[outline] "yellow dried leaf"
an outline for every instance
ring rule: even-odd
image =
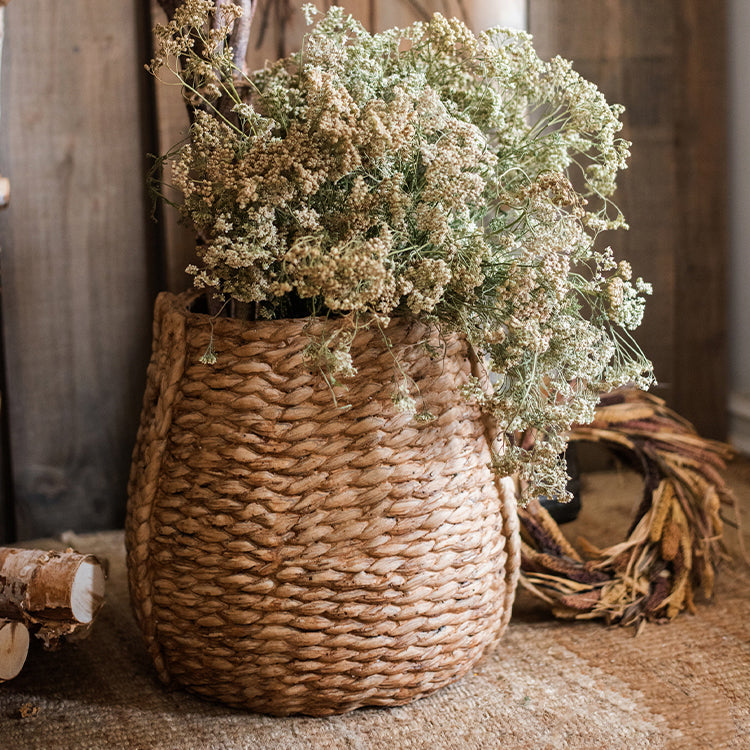
[[[704,496],[703,506],[707,514],[710,525],[710,533],[720,537],[723,533],[724,525],[720,515],[721,503],[718,493],[714,486],[710,486],[707,490]]]
[[[552,614],[559,619],[588,619],[594,616],[590,612],[584,613],[579,613],[579,611],[558,606],[552,607]]]
[[[589,559],[596,559],[603,556],[604,552],[601,548],[597,547],[584,538],[579,536],[576,540],[577,545],[581,550],[584,556]]]
[[[581,557],[563,534],[557,524],[547,510],[535,499],[529,502],[524,512],[531,516],[537,524],[539,524],[551,540],[558,545],[563,554],[578,562],[582,562]]]
[[[578,593],[582,591],[591,590],[592,584],[579,582],[560,576],[544,573],[524,573],[525,578],[532,583],[554,589],[556,592],[568,594],[573,593]]]
[[[685,599],[685,590],[688,580],[688,574],[686,570],[683,570],[669,595],[661,605],[666,607],[667,618],[672,619],[680,612],[683,607]]]
[[[628,588],[624,582],[619,580],[615,580],[605,586],[602,590],[601,596],[596,608],[598,610],[622,610],[626,605],[631,603],[630,601]]]
[[[551,605],[554,604],[555,600],[543,592],[540,588],[536,586],[530,581],[528,576],[522,573],[519,578],[519,584],[535,596]]]
[[[610,425],[637,420],[646,420],[654,416],[654,411],[652,407],[644,404],[635,402],[606,406],[598,406],[594,422],[595,426],[606,425]]]
[[[700,571],[700,576],[701,586],[704,596],[708,599],[710,599],[713,593],[715,578],[715,572],[713,564],[707,555],[704,554]]]
[[[685,589],[685,605],[688,611],[692,614],[696,614],[696,608],[694,602],[692,585],[688,582]]]
[[[570,436],[572,440],[585,440],[595,442],[606,442],[620,445],[630,450],[634,450],[634,445],[633,441],[623,434],[613,430],[609,430],[584,427],[574,429]]]

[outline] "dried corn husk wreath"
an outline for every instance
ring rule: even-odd
[[[592,424],[575,428],[570,440],[600,443],[642,472],[644,479],[643,497],[624,541],[603,550],[580,538],[578,553],[545,509],[535,501],[519,512],[522,530],[522,585],[551,606],[555,615],[565,618],[588,619],[600,617],[611,623],[634,626],[646,620],[671,619],[684,609],[694,611],[694,594],[700,590],[707,598],[712,595],[716,565],[725,554],[722,539],[723,523],[720,513],[722,505],[737,506],[720,473],[732,452],[728,445],[700,437],[689,422],[667,408],[662,400],[636,390],[621,390],[603,397]]]

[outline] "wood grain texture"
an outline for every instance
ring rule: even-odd
[[[680,44],[678,89],[682,93],[677,114],[677,176],[681,188],[680,255],[675,265],[677,290],[676,316],[680,323],[676,344],[675,368],[688,376],[675,380],[675,407],[694,420],[699,429],[711,436],[725,437],[727,428],[727,272],[728,221],[727,128],[726,108],[727,76],[725,55],[726,29],[726,3],[720,0],[705,4],[695,0],[682,0],[678,19]]]
[[[156,218],[160,222],[164,247],[163,251],[164,277],[163,282],[168,290],[176,292],[184,290],[192,285],[191,278],[183,271],[189,263],[193,262],[195,251],[194,233],[180,222],[177,210],[163,201]],[[155,80],[154,91],[156,114],[157,148],[158,154],[164,154],[175,144],[186,138],[189,125],[188,116],[181,91],[164,73],[164,80]],[[150,16],[151,26],[156,23],[166,23],[166,17],[157,0],[150,0]],[[177,202],[180,196],[178,192],[168,187],[170,181],[168,165],[163,176],[166,185],[165,196],[172,202]]]
[[[529,0],[529,25],[542,58],[558,54],[573,60],[578,72],[597,83],[610,101],[626,105],[624,136],[634,143],[628,170],[622,174],[615,199],[630,223],[630,231],[604,237],[619,256],[629,258],[636,272],[654,284],[654,295],[649,299],[644,324],[636,335],[647,355],[653,360],[659,384],[655,391],[667,399],[672,407],[693,421],[701,434],[722,439],[726,434],[725,264],[727,254],[725,180],[723,2],[703,4],[689,0],[581,0],[573,4],[562,0]]]
[[[6,53],[3,88],[3,130],[1,162],[14,187],[13,202],[0,218],[3,286],[2,299],[8,381],[8,398],[19,537],[75,529],[110,528],[123,522],[126,479],[144,381],[150,326],[150,278],[147,255],[140,87],[143,79],[137,32],[139,3],[74,0],[61,4],[24,0],[6,9]]]
[[[2,397],[6,394],[4,346],[2,328],[2,309],[0,305],[0,544],[16,539],[16,529],[12,479],[8,430],[7,408],[2,405]],[[4,7],[0,7],[0,64],[2,60],[2,47],[4,38],[5,12]],[[0,178],[6,182],[8,187],[8,196],[0,208],[7,207],[10,187],[7,178]],[[2,123],[0,119],[0,137],[2,134]]]

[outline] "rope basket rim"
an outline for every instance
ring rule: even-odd
[[[261,339],[266,332],[273,332],[285,327],[302,331],[309,330],[315,332],[332,328],[339,328],[346,323],[346,315],[332,314],[328,316],[316,315],[297,317],[284,317],[270,320],[261,318],[251,319],[195,310],[194,306],[203,299],[208,300],[211,292],[199,290],[187,290],[179,293],[161,292],[158,297],[164,296],[168,308],[190,320],[201,321],[213,326],[215,330],[244,330],[249,328],[256,332]],[[389,328],[403,325],[422,328],[427,331],[433,330],[431,326],[415,317],[412,313],[406,311],[391,316],[388,326],[381,326],[377,323],[370,329],[358,329],[358,333],[368,330],[385,331]],[[451,333],[446,337],[459,335]]]

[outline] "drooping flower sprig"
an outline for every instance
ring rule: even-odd
[[[321,16],[312,5],[304,7],[310,29],[300,51],[248,75],[236,69],[226,41],[239,9],[223,3],[217,11],[210,0],[187,0],[168,25],[156,27],[157,50],[150,69],[160,77],[170,70],[194,107],[189,139],[168,153],[173,183],[184,196],[179,210],[199,235],[198,262],[188,268],[197,285],[218,296],[248,303],[265,319],[309,315],[340,315],[351,330],[386,325],[392,316],[412,315],[443,332],[464,334],[490,372],[492,387],[472,381],[465,393],[494,416],[507,445],[497,459],[498,472],[521,474],[531,492],[565,495],[565,472],[560,458],[571,423],[590,421],[600,393],[628,382],[648,388],[652,368],[629,335],[640,323],[650,286],[597,242],[600,232],[626,227],[622,214],[610,200],[618,172],[626,166],[629,144],[619,137],[621,108],[610,104],[562,58],[542,62],[526,33],[497,29],[475,36],[460,21],[435,14],[431,21],[372,35],[338,6]],[[310,347],[330,378],[357,376],[347,352],[352,336],[345,333]],[[401,408],[418,411],[418,403],[405,380],[394,383],[394,402]],[[532,433],[536,440],[521,442],[519,435]]]

